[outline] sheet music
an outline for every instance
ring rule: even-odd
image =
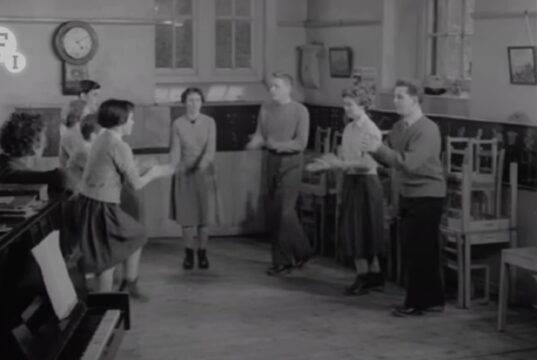
[[[78,299],[72,282],[69,276],[65,262],[61,254],[59,244],[59,231],[53,231],[36,246],[32,249],[32,253],[40,268],[41,272],[47,291],[55,312],[61,321],[69,315],[77,303]]]
[[[12,203],[14,199],[14,196],[0,196],[0,204],[3,204],[7,205]]]

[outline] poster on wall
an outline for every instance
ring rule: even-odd
[[[378,76],[376,67],[360,67],[353,70],[352,79],[352,87],[358,91],[367,94],[370,100],[370,107],[374,107],[376,103],[377,82]]]

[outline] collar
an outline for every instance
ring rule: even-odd
[[[121,136],[120,132],[113,130],[109,129],[105,129],[105,131],[115,138],[119,140],[122,140],[122,134]]]

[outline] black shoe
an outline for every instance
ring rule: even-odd
[[[193,249],[187,249],[189,248],[185,249],[185,257],[183,263],[183,269],[187,270],[191,270],[193,268],[194,264],[194,253]]]
[[[351,285],[346,287],[344,290],[344,295],[348,296],[363,295],[368,294],[368,290],[366,287],[365,275],[359,275],[357,276],[356,276],[355,280]]]
[[[430,306],[423,309],[424,312],[441,313],[443,313],[445,309],[445,306],[443,305],[436,305],[434,306]]]
[[[420,316],[424,314],[424,313],[423,309],[416,308],[412,307],[408,307],[403,305],[404,306],[397,306],[393,307],[391,311],[393,316],[400,317]]]
[[[296,261],[295,266],[295,268],[300,269],[305,265],[311,260],[314,258],[314,255],[310,255]]]
[[[283,275],[290,273],[293,267],[290,263],[286,265],[276,265],[269,268],[266,272],[266,274],[270,276]]]
[[[205,249],[198,249],[197,253],[198,259],[198,267],[201,269],[208,269],[209,267],[209,263]]]
[[[382,273],[367,273],[364,278],[365,284],[364,288],[368,290],[370,290],[383,291],[385,282],[384,277]]]

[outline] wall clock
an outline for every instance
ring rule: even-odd
[[[54,49],[59,58],[64,61],[71,64],[78,65],[85,64],[93,58],[98,48],[98,39],[95,31],[91,25],[86,22],[80,21],[70,21],[62,24],[58,27],[54,35],[53,42]]]
[[[88,62],[95,56],[98,46],[98,39],[95,31],[91,25],[86,22],[80,21],[70,21],[61,24],[56,30],[53,37],[53,47],[55,52],[62,62],[62,95],[78,95],[80,92],[80,81],[89,78],[88,71]]]

